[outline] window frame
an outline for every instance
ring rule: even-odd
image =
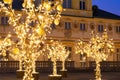
[[[8,25],[8,21],[10,19],[6,16],[1,16],[1,25]]]
[[[120,33],[120,26],[116,26],[115,28],[117,33]]]
[[[98,27],[98,32],[104,32],[104,25],[103,24],[99,24]]]
[[[80,23],[79,28],[80,26],[79,30],[80,28],[80,31],[86,31],[86,24],[84,23]]]
[[[71,30],[71,22],[65,22],[65,30]]]
[[[80,0],[79,5],[79,9],[82,10],[86,10],[86,2],[84,0]]]
[[[63,8],[66,8],[71,9],[72,7],[72,0],[64,0],[63,3]]]

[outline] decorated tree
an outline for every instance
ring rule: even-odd
[[[46,39],[46,34],[50,32],[51,28],[51,24],[53,23],[57,25],[59,24],[60,17],[61,17],[60,15],[62,11],[62,4],[63,0],[45,0],[41,2],[42,3],[37,6],[35,4],[35,0],[24,0],[23,4],[22,5],[22,9],[20,11],[16,11],[13,9],[12,8],[12,4],[13,0],[3,0],[4,3],[0,2],[0,12],[6,13],[4,14],[9,17],[8,23],[14,28],[15,34],[18,36],[16,36],[19,40],[17,44],[20,46],[18,47],[17,45],[16,48],[13,48],[13,53],[15,49],[15,54],[18,50],[19,51],[21,52],[19,53],[23,55],[23,59],[24,63],[23,63],[25,70],[25,74],[23,78],[23,80],[34,80],[33,75],[32,77],[33,67],[34,67],[36,58],[38,57],[41,52],[41,47],[43,46],[39,45]]]
[[[65,68],[65,62],[68,57],[70,53],[69,51],[65,49],[65,47],[62,43],[61,46],[60,45],[61,49],[60,55],[61,53],[60,57],[60,61],[62,61],[62,71],[63,71],[67,70]]]
[[[94,75],[96,75],[95,79],[97,80],[101,80],[101,75],[100,66],[100,62],[105,61],[112,52],[114,52],[114,44],[112,40],[113,39],[110,39],[108,38],[106,30],[105,31],[102,36],[102,37],[97,36],[99,35],[94,36],[92,32],[92,37],[89,42],[83,42],[81,41],[77,43],[76,52],[77,53],[83,53],[83,52],[87,54],[87,57],[90,57],[94,59],[96,63],[96,70],[95,68],[96,74]]]
[[[50,58],[53,63],[53,74],[54,76],[58,75],[57,72],[57,62],[60,58],[61,53],[60,55],[61,49],[61,48],[59,44],[60,44],[59,41],[55,41],[51,40],[51,44],[48,44],[47,46],[48,52],[49,50],[48,56],[49,60]]]
[[[17,47],[15,45],[10,54],[10,55],[12,58],[19,61],[19,71],[22,71],[23,69],[23,63],[22,65],[23,61],[24,54],[22,54],[20,49]]]
[[[9,33],[6,38],[0,41],[0,55],[4,56],[3,57],[3,60],[6,61],[5,57],[6,57],[8,50],[9,52],[11,48],[10,47],[12,44],[13,43],[10,38],[11,36]]]

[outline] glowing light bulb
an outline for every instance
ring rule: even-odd
[[[45,33],[44,29],[43,28],[39,28],[38,31],[39,36],[40,35],[44,35]]]
[[[6,55],[6,53],[1,54],[5,57]]]
[[[11,4],[13,0],[3,0],[5,4]]]
[[[17,48],[15,48],[12,50],[13,54],[19,54],[19,49]]]
[[[37,16],[40,18],[38,19],[43,19],[45,17],[42,15]]]
[[[48,3],[46,2],[43,4],[47,11],[48,9],[48,12],[51,8],[51,5]]]
[[[57,8],[58,11],[62,11],[63,9],[62,5],[58,5]]]
[[[54,22],[55,25],[59,25],[59,20],[57,19],[55,19]]]
[[[25,7],[25,3],[23,3],[22,6]]]

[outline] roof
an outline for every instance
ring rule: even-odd
[[[112,19],[120,20],[120,16],[114,14],[100,9],[95,5],[93,7],[93,17],[95,18],[99,18]],[[14,0],[12,5],[13,9],[20,10],[24,7],[22,7],[23,0]],[[81,15],[81,17],[82,17],[82,16]]]
[[[120,16],[114,14],[100,9],[96,6],[93,6],[93,17],[96,18],[101,18],[114,19],[120,20]]]

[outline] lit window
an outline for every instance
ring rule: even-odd
[[[85,31],[86,29],[85,24],[80,23],[82,24],[80,24],[80,29],[81,31]]]
[[[85,1],[81,0],[83,1],[80,1],[80,10],[85,10]]]
[[[116,26],[116,32],[120,33],[120,26]]]
[[[70,22],[65,22],[65,29],[67,30],[71,29],[71,25]]]
[[[104,30],[103,25],[98,25],[98,32],[103,32]]]
[[[8,17],[3,17],[5,16],[1,17],[1,24],[3,25],[7,25],[8,23]]]
[[[71,8],[72,6],[72,1],[70,0],[64,0],[63,3],[63,8]]]

